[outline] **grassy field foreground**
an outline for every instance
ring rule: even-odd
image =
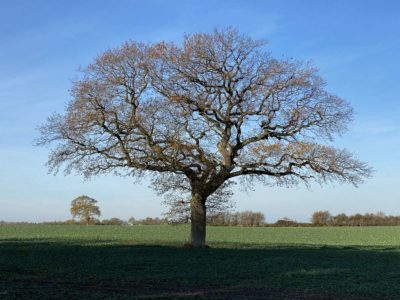
[[[208,227],[208,242],[211,248],[205,249],[189,249],[181,247],[189,233],[189,226],[128,226],[10,225],[0,227],[0,299],[200,299],[204,298],[223,299],[400,299],[400,227],[331,228],[264,228]]]

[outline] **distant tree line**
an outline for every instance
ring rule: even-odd
[[[114,218],[100,220],[93,218],[88,221],[85,219],[71,219],[64,221],[41,222],[40,224],[57,225],[83,225],[87,224],[94,225],[151,225],[174,224],[179,224],[188,223],[191,221],[189,220],[177,222],[175,220],[171,220],[167,218],[154,218],[148,217],[141,219],[136,219],[132,217],[127,221],[122,220],[114,217]],[[245,212],[225,213],[219,213],[208,217],[206,222],[210,225],[217,226],[265,226],[265,216],[261,212],[243,211]],[[0,225],[13,224],[33,224],[29,222],[10,222],[0,221]]]
[[[147,217],[143,219],[136,219],[132,217],[128,220],[127,224],[130,225],[156,225],[169,224],[169,222],[167,218],[161,218],[155,217],[157,218]]]
[[[246,211],[241,212],[221,212],[207,217],[207,224],[213,226],[232,226],[255,227],[261,226],[266,227],[303,227],[326,226],[400,226],[400,216],[386,215],[384,212],[348,215],[342,213],[333,216],[329,211],[317,211],[313,213],[310,222],[300,222],[287,218],[280,219],[273,223],[266,223],[264,214],[260,212]],[[189,223],[190,219],[182,220],[179,222],[166,218],[154,218],[148,217],[140,219],[131,218],[127,221],[115,217],[113,218],[100,220],[95,218],[89,220],[89,225],[153,225]],[[81,225],[88,224],[86,219],[70,219],[65,221],[56,221],[35,223],[31,222],[14,222],[0,221],[0,225],[20,225],[37,224],[60,225]]]
[[[17,222],[0,221],[0,225],[28,225],[33,224],[54,225],[123,225],[128,223],[118,218],[112,218],[110,219],[102,219],[104,220],[94,219],[90,220],[88,224],[86,220],[80,220],[70,219],[63,221],[54,221],[32,222],[21,222],[15,221]]]
[[[245,211],[243,212],[221,212],[208,216],[207,217],[207,224],[214,226],[263,226],[265,223],[265,216],[260,212]],[[132,218],[128,219],[128,224],[133,225],[148,225],[171,224],[179,224],[190,223],[190,218],[153,218],[147,217],[147,218],[139,220]]]
[[[348,215],[341,213],[337,215],[331,215],[329,211],[317,211],[312,214],[311,221],[312,226],[400,226],[400,216],[385,215],[385,213],[381,212],[376,213],[372,213]]]
[[[299,222],[295,220],[290,219],[285,217],[285,218],[277,220],[275,223],[268,224],[265,226],[272,227],[309,227],[312,225],[309,223],[305,223]]]
[[[265,223],[265,217],[263,213],[259,212],[247,211],[242,212],[222,212],[208,217],[206,222],[210,225],[219,226],[246,226],[250,227],[257,226],[263,226]]]

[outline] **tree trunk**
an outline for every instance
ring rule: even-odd
[[[206,241],[206,215],[205,198],[198,194],[192,192],[192,196],[190,204],[191,214],[191,229],[190,242],[191,246],[201,248],[206,246],[205,239]]]

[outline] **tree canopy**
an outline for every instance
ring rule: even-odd
[[[78,217],[81,221],[86,223],[86,225],[89,225],[91,221],[95,220],[95,216],[99,217],[101,214],[99,207],[96,205],[98,201],[85,195],[83,195],[78,197],[71,201],[70,211],[73,217],[74,218]]]
[[[216,193],[228,193],[232,182],[237,178],[242,185],[252,185],[254,180],[270,185],[290,185],[315,180],[320,182],[337,181],[358,185],[371,173],[371,169],[345,149],[336,149],[330,144],[334,137],[344,132],[353,117],[353,111],[348,102],[326,90],[324,81],[312,65],[291,59],[275,59],[265,49],[263,41],[255,40],[231,28],[212,32],[186,35],[182,44],[163,42],[148,44],[130,41],[117,48],[106,51],[85,68],[80,78],[74,82],[71,91],[72,98],[63,114],[53,114],[41,128],[41,144],[54,144],[48,162],[50,169],[56,171],[64,164],[66,172],[74,170],[87,176],[113,172],[118,175],[128,176],[153,175],[153,186],[161,193],[186,193],[190,195],[191,220],[192,224],[191,241],[195,246],[205,246],[205,232],[206,201]]]

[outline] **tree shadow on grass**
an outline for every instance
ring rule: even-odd
[[[114,299],[266,299],[400,299],[400,251],[396,248],[328,247],[277,245],[260,248],[251,245],[213,244],[213,248],[201,249],[188,249],[176,246],[137,245],[126,242],[104,241],[97,242],[81,240],[67,241],[30,239],[32,240],[0,240],[0,299],[11,299],[19,298],[28,299],[65,298],[74,299],[103,298]]]

